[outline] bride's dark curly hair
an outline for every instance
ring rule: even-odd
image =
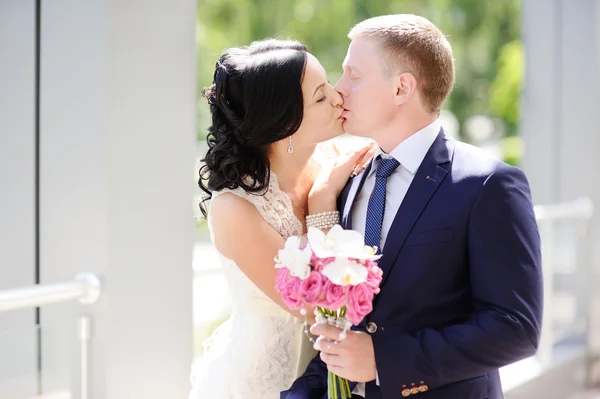
[[[231,48],[223,52],[216,64],[212,86],[203,92],[210,106],[212,121],[207,138],[208,149],[199,172],[199,185],[206,195],[199,205],[202,213],[205,218],[208,213],[205,204],[212,196],[212,192],[225,188],[232,189],[240,187],[249,192],[264,192],[270,180],[270,167],[267,151],[270,144],[286,138],[298,130],[303,118],[303,99],[301,86],[307,59],[307,48],[301,42],[269,39],[255,42],[245,48]]]

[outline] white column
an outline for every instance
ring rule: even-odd
[[[558,200],[557,195],[559,188],[556,184],[560,166],[560,127],[562,122],[560,108],[560,98],[562,90],[562,70],[563,66],[562,51],[563,46],[561,12],[562,0],[525,0],[521,2],[522,18],[522,38],[525,49],[525,84],[521,99],[521,119],[519,129],[525,143],[525,154],[522,160],[522,165],[530,181],[534,203],[551,203]]]
[[[46,387],[69,384],[74,397],[79,397],[79,346],[76,335],[77,317],[84,313],[92,316],[91,399],[146,398],[185,398],[189,388],[189,369],[192,357],[192,256],[195,126],[195,2],[180,0],[88,0],[54,0],[43,4],[42,38],[42,281],[46,282],[70,279],[79,271],[92,271],[105,277],[105,292],[100,302],[87,310],[75,304],[50,306],[42,315],[46,334],[42,343]]]
[[[193,208],[196,131],[196,2],[188,0],[109,0],[109,73],[108,194],[107,198],[109,227],[109,300],[115,300],[107,315],[111,357],[107,359],[108,399],[133,398],[186,398],[189,388],[189,373],[192,356],[192,263],[194,219]]]

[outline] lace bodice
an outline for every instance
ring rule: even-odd
[[[265,398],[279,398],[279,392],[288,388],[296,377],[302,373],[310,360],[315,354],[311,344],[303,332],[303,324],[274,302],[251,281],[231,259],[219,254],[220,265],[229,285],[229,291],[232,301],[232,317],[218,328],[211,338],[205,343],[206,351],[200,365],[195,366],[192,375],[194,387],[189,399],[212,398],[218,399]],[[240,188],[231,190],[227,189],[213,193],[213,198],[230,192],[253,204],[267,223],[285,239],[293,235],[303,235],[303,225],[294,213],[291,200],[280,188],[277,176],[271,172],[271,179],[264,194],[249,193]],[[209,213],[209,228],[214,243],[211,218]]]
[[[233,190],[227,189],[214,193],[213,198],[226,193],[231,193],[243,198],[255,206],[265,221],[285,239],[294,235],[303,235],[303,225],[293,212],[291,200],[279,187],[277,176],[271,171],[271,178],[265,193],[249,193],[239,187]],[[247,277],[234,262],[221,255],[221,266],[228,280],[232,298],[233,312],[242,307],[245,311],[250,310],[263,314],[286,316],[290,315],[275,303],[257,287]],[[209,226],[211,233],[211,238],[214,242],[211,220],[209,216]]]
[[[265,220],[285,239],[293,235],[301,235],[303,231],[303,225],[294,213],[291,200],[288,195],[280,189],[277,175],[271,171],[270,180],[267,188],[264,193],[250,193],[245,191],[239,187],[235,189],[226,189],[213,193],[213,198],[226,193],[232,193],[246,200],[255,206]]]

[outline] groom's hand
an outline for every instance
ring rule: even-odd
[[[338,341],[341,329],[325,324],[313,324],[310,330],[312,334],[319,336],[317,342],[321,351],[320,357],[327,365],[330,371],[339,376],[354,382],[368,382],[376,379],[376,367],[373,343],[370,335],[366,333],[357,331],[347,331],[347,336],[343,341]]]

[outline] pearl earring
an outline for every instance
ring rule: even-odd
[[[293,137],[289,136],[289,144],[287,150],[288,153],[292,153],[293,151],[292,142],[292,138]]]

